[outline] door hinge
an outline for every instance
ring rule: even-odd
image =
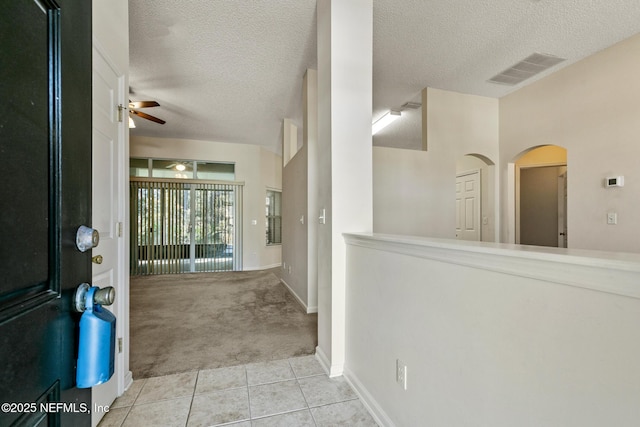
[[[122,112],[126,109],[125,108],[122,104],[119,104],[118,107],[118,122],[123,122],[123,117],[124,113]]]
[[[118,338],[118,353],[122,353],[123,349],[123,340],[122,338]]]
[[[122,222],[118,222],[117,225],[117,235],[118,237],[122,237],[123,233],[123,224]]]

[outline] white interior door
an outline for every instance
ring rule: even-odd
[[[471,171],[473,172],[464,173],[457,175],[456,180],[456,238],[460,240],[464,240],[481,241],[480,221],[481,211],[480,175],[480,171]]]
[[[124,141],[119,116],[118,105],[124,101],[119,89],[122,77],[117,74],[94,47],[93,54],[93,87],[92,182],[92,226],[100,232],[99,245],[92,250],[93,263],[92,276],[93,286],[103,287],[112,286],[116,289],[116,303],[107,308],[115,314],[118,322],[122,322],[124,318],[121,301],[125,298],[124,291],[120,278],[121,260],[123,225],[119,217],[121,196],[121,187],[118,174],[120,149]],[[118,395],[118,378],[123,375],[123,360],[119,353],[119,347],[116,343],[114,374],[109,381],[92,389],[93,408],[100,407],[105,410],[92,410],[92,425],[96,426],[106,411],[106,407],[110,406]],[[117,337],[122,337],[121,333],[117,331]],[[95,259],[101,256],[101,263]],[[121,330],[121,325],[116,330]]]

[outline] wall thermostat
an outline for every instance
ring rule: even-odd
[[[608,187],[623,187],[624,185],[624,176],[619,176],[615,177],[607,177],[605,180],[605,186]]]

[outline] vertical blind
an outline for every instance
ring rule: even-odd
[[[132,177],[130,183],[131,240],[130,275],[166,274],[190,272],[208,272],[241,270],[242,254],[241,246],[242,238],[242,183],[217,182],[193,180],[184,181],[138,178]]]

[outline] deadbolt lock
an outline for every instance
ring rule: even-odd
[[[95,255],[97,256],[93,256],[91,260],[92,260],[93,263],[98,264],[102,264],[103,262],[103,256],[101,255]]]
[[[96,230],[86,226],[80,226],[77,231],[76,236],[76,245],[78,249],[82,252],[86,252],[88,250],[98,246],[99,240],[99,232]]]

